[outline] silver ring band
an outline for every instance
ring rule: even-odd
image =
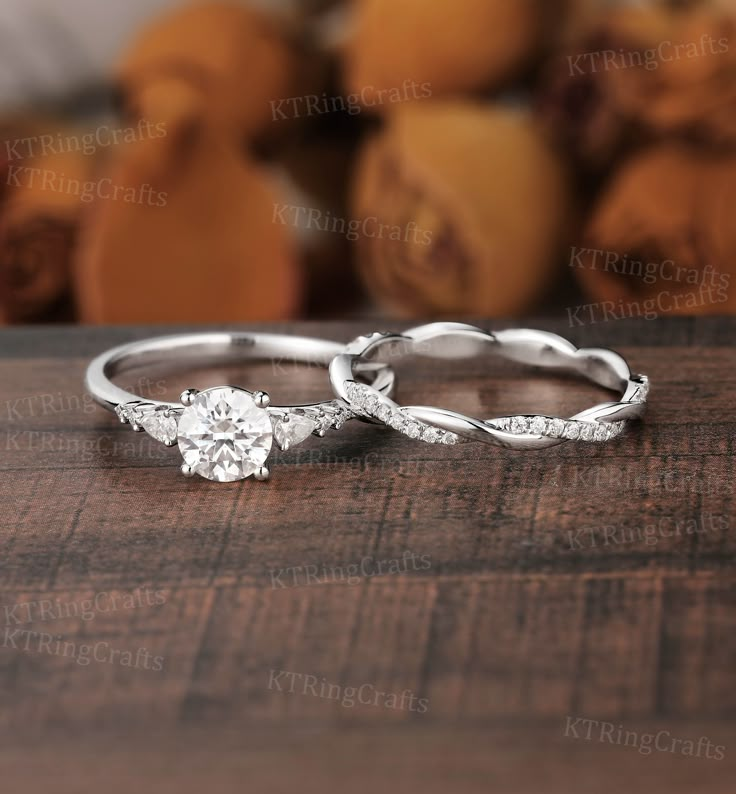
[[[433,323],[408,330],[403,333],[377,333],[357,338],[330,364],[330,378],[335,394],[366,420],[385,424],[412,438],[430,443],[455,443],[472,440],[513,449],[543,449],[569,441],[601,442],[611,440],[621,433],[630,420],[642,418],[650,385],[645,375],[632,375],[626,360],[611,350],[595,348],[580,349],[564,338],[548,332],[526,329],[516,329],[492,332],[461,323]],[[402,406],[368,386],[355,381],[356,366],[379,351],[446,358],[464,358],[476,355],[488,347],[510,360],[552,370],[578,374],[604,388],[621,392],[619,400],[599,404],[568,418],[541,415],[507,416],[483,420],[440,408],[424,406]]]
[[[185,461],[181,470],[187,475],[198,474],[217,481],[233,481],[253,475],[258,479],[267,479],[269,472],[264,463],[274,441],[283,452],[313,435],[324,436],[327,429],[339,429],[356,415],[339,400],[305,404],[274,406],[267,393],[230,386],[220,386],[200,391],[188,389],[181,394],[181,402],[168,402],[143,398],[114,384],[111,378],[135,367],[175,363],[190,367],[251,360],[286,359],[296,362],[326,367],[345,348],[341,343],[320,339],[264,333],[219,332],[166,336],[125,344],[103,353],[90,363],[85,378],[86,388],[97,402],[116,413],[121,421],[169,446],[178,444]],[[387,365],[361,362],[357,368],[380,394],[390,396],[395,387],[395,374]]]

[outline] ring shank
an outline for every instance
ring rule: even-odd
[[[316,338],[264,333],[238,332],[207,332],[164,336],[125,344],[112,349],[95,358],[88,367],[85,379],[86,388],[96,401],[111,411],[118,405],[143,400],[141,396],[129,392],[114,384],[111,378],[140,367],[176,363],[177,368],[193,368],[253,360],[287,360],[308,365],[327,367],[332,359],[343,351],[344,344]],[[361,373],[375,373],[374,387],[384,393],[393,392],[395,376],[389,365],[367,362],[358,368]],[[146,398],[145,402],[157,406],[172,407],[180,404]]]

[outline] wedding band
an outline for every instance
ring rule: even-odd
[[[277,359],[325,367],[345,348],[342,344],[326,340],[276,334],[220,332],[167,336],[129,343],[110,350],[95,358],[87,368],[85,387],[99,404],[117,414],[121,421],[169,446],[178,445],[184,460],[180,470],[187,476],[198,474],[213,481],[228,482],[244,479],[252,475],[259,480],[266,480],[271,473],[265,464],[274,442],[283,452],[302,442],[311,435],[324,436],[327,429],[339,429],[356,415],[338,399],[310,404],[274,406],[266,392],[230,386],[217,386],[200,391],[188,389],[183,392],[179,403],[145,399],[114,384],[111,378],[134,367],[178,363],[192,367],[250,360]],[[396,376],[388,365],[358,362],[355,371],[373,380],[371,386],[378,394],[390,396],[393,392]]]
[[[430,443],[455,443],[473,440],[513,449],[543,449],[570,441],[603,442],[617,437],[631,420],[642,418],[645,410],[649,384],[647,376],[632,374],[626,361],[612,350],[595,348],[579,349],[569,341],[553,333],[526,329],[517,329],[492,332],[461,323],[435,323],[411,329],[400,334],[384,332],[356,338],[330,365],[330,378],[334,393],[364,419],[387,425],[411,438]],[[536,414],[512,416],[481,420],[445,409],[425,406],[402,406],[369,386],[354,380],[358,365],[381,350],[391,356],[409,354],[449,359],[461,359],[477,355],[485,348],[490,348],[506,359],[551,370],[578,374],[604,388],[620,392],[622,396],[616,401],[602,403],[568,418]]]

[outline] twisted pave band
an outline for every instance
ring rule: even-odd
[[[431,443],[455,443],[473,440],[513,449],[543,449],[570,441],[603,442],[617,438],[631,420],[642,418],[650,385],[646,376],[632,374],[626,361],[614,351],[596,348],[580,349],[557,334],[529,329],[515,329],[492,332],[461,323],[432,323],[399,334],[383,332],[357,338],[330,364],[330,377],[334,393],[365,420],[386,424],[411,438]],[[483,420],[440,408],[424,406],[400,406],[388,397],[355,380],[356,366],[381,350],[392,355],[414,354],[448,359],[465,358],[477,355],[486,348],[491,348],[506,359],[555,371],[578,374],[598,385],[622,393],[619,400],[600,404],[567,418],[538,415],[507,416]]]
[[[284,452],[313,435],[323,437],[328,429],[338,430],[357,415],[338,399],[315,403],[278,406],[271,404],[270,396],[264,391],[252,391],[232,386],[219,386],[203,390],[187,389],[181,394],[180,402],[148,400],[114,385],[111,378],[135,367],[174,362],[192,367],[248,360],[284,360],[326,367],[344,348],[340,343],[319,339],[274,334],[222,332],[179,335],[149,339],[120,346],[100,355],[89,364],[84,384],[96,401],[119,416],[120,421],[168,446],[178,445],[183,457],[182,472],[188,476],[196,474],[215,481],[235,481],[252,476],[265,481],[271,473],[265,464],[274,442]],[[395,375],[389,366],[360,361],[357,369],[381,395],[393,394]]]

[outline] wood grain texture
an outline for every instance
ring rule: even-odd
[[[732,792],[736,769],[736,511],[734,507],[736,320],[622,321],[573,331],[548,320],[528,325],[561,332],[580,344],[615,347],[654,383],[647,420],[616,442],[523,454],[477,445],[433,447],[356,423],[277,458],[271,482],[219,485],[177,475],[178,453],[129,430],[85,397],[81,381],[88,359],[116,343],[159,333],[161,329],[9,329],[0,333],[0,769],[4,792],[128,792],[135,786],[157,792],[316,792],[338,787],[345,792],[586,792]],[[479,415],[530,410],[573,412],[601,399],[601,391],[572,379],[543,376],[488,356],[447,368],[413,358],[396,362],[403,403],[435,402]],[[270,389],[275,401],[327,396],[323,373],[278,360],[240,371],[215,367],[201,373],[135,372],[153,396],[229,381]],[[366,327],[346,323],[270,328],[347,340]],[[725,758],[690,757],[682,749],[702,736],[724,749]],[[680,739],[678,752],[645,752],[646,735]],[[571,735],[567,717],[597,720],[591,739]],[[634,746],[598,739],[600,724],[628,733]],[[289,671],[302,677],[274,679],[273,671]]]

